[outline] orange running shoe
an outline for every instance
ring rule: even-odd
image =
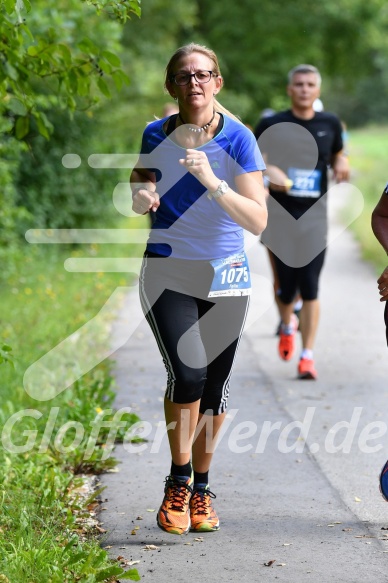
[[[291,359],[294,353],[295,349],[295,337],[297,329],[298,329],[299,321],[296,315],[292,314],[291,318],[290,323],[291,332],[285,333],[285,326],[286,325],[282,324],[280,329],[278,351],[279,349],[279,354],[282,359],[287,361]]]
[[[195,489],[190,503],[191,531],[206,532],[219,530],[219,519],[212,505],[212,499],[216,498],[216,495],[210,491],[209,486],[205,486],[207,488]]]
[[[298,365],[298,378],[304,380],[313,380],[317,379],[317,372],[314,367],[314,360],[306,358],[301,358]]]
[[[187,533],[190,529],[190,523],[189,504],[192,493],[192,479],[191,477],[186,480],[175,477],[176,476],[168,475],[165,480],[164,498],[157,514],[157,523],[160,528],[168,533],[181,535]]]

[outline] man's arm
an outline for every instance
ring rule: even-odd
[[[372,229],[375,236],[384,249],[387,254],[388,252],[388,183],[380,199],[372,213],[372,220],[371,218]],[[380,301],[388,301],[388,267],[386,267],[378,280],[379,292],[381,296]]]
[[[333,171],[334,177],[337,183],[349,180],[350,171],[349,162],[348,156],[344,152],[344,150],[342,150],[337,153],[333,155],[331,164]]]
[[[270,187],[272,189],[281,192],[286,192],[292,187],[292,182],[288,177],[283,170],[269,162],[267,153],[265,140],[260,140],[261,135],[269,128],[268,117],[260,120],[255,129],[254,133],[266,166],[266,169],[263,175],[264,177],[265,185]]]

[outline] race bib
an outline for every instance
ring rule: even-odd
[[[251,294],[251,281],[249,267],[245,252],[244,252],[225,258],[214,260],[210,262],[214,270],[214,275],[208,297],[235,296],[243,296]]]
[[[299,197],[304,197],[319,198],[321,194],[321,184],[322,174],[321,170],[307,170],[295,168],[288,168],[288,176],[294,184],[288,192],[289,195]]]

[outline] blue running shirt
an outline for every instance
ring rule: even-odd
[[[224,211],[214,199],[209,200],[204,186],[179,163],[179,159],[185,158],[185,149],[172,140],[163,130],[165,118],[150,123],[144,131],[141,150],[140,161],[142,166],[155,172],[157,179],[156,190],[160,197],[160,203],[147,245],[147,251],[161,255],[184,259],[210,260],[226,257],[243,251],[244,247],[243,229]],[[222,130],[209,142],[197,149],[205,152],[215,175],[221,180],[225,180],[233,190],[237,191],[235,176],[240,174],[265,170],[265,165],[252,132],[242,124],[225,115]]]

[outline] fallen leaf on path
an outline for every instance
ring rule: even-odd
[[[145,551],[152,550],[157,550],[159,547],[155,545],[151,544],[147,545],[141,550],[147,550]]]
[[[354,498],[355,502],[359,503],[360,502],[362,501],[359,497],[355,496]]]
[[[136,517],[136,520],[143,520],[143,517],[139,515],[139,516]]]
[[[155,512],[155,509],[146,509],[147,512]]]
[[[141,561],[135,561],[133,562],[127,559],[123,559],[120,563],[120,565],[121,567],[130,566],[134,563],[137,563]]]
[[[271,560],[266,563],[264,563],[264,566],[270,567],[271,566],[277,561],[275,560]]]
[[[286,563],[279,563],[275,566],[286,566]]]

